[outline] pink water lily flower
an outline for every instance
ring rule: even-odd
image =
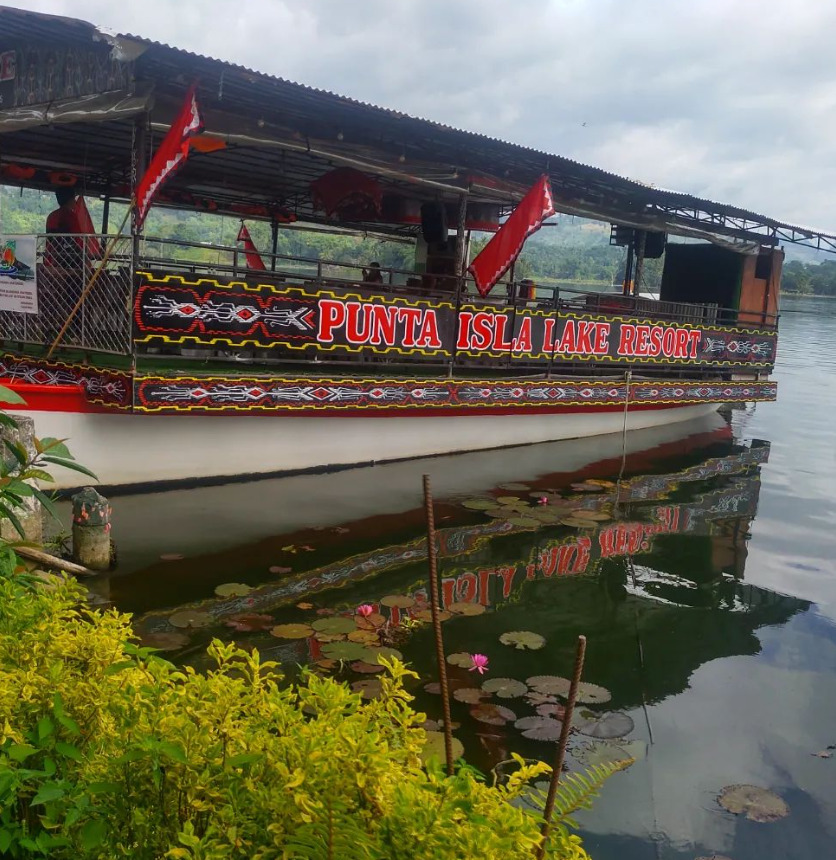
[[[549,501],[548,497],[544,496],[538,498],[537,503],[539,505],[548,505]]]
[[[372,605],[366,604],[358,606],[356,611],[360,616],[366,617],[372,614],[374,610]]]
[[[473,666],[468,671],[477,671],[481,674],[484,674],[488,668],[488,657],[481,654],[474,654],[470,655]]]

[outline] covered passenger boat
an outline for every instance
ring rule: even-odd
[[[109,34],[85,22],[0,7],[0,183],[44,191],[66,188],[104,203],[102,225],[63,235],[58,217],[48,234],[0,237],[0,381],[22,395],[41,435],[71,439],[72,452],[110,486],[310,470],[602,434],[689,420],[727,403],[772,400],[783,241],[833,248],[833,238],[724,205],[656,189],[562,158],[375,107],[133,36]],[[526,237],[554,213],[596,219],[612,226],[612,242],[628,248],[624,286],[611,294],[542,287],[514,277],[514,261]],[[387,237],[414,245],[415,266],[408,270],[276,254],[279,232],[302,227]],[[208,246],[151,234],[142,222],[151,204],[270,223],[274,252],[257,252],[244,225],[235,243]],[[659,296],[639,294],[645,260],[665,257]],[[495,237],[479,255],[471,254],[471,237],[487,233]],[[120,229],[110,212],[127,203],[131,214]]]

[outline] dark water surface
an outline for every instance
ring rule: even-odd
[[[385,634],[422,676],[413,691],[421,710],[440,718],[440,699],[422,688],[435,678],[431,631],[425,624],[398,624],[426,606],[421,473],[431,472],[436,494],[445,602],[479,605],[479,615],[456,615],[444,624],[446,651],[487,654],[491,665],[484,679],[461,667],[449,667],[456,687],[477,687],[482,680],[570,674],[577,634],[590,638],[584,679],[609,691],[611,702],[588,706],[589,713],[623,712],[635,725],[626,737],[609,743],[574,733],[569,766],[632,755],[637,761],[607,783],[593,810],[580,816],[587,848],[596,860],[643,860],[724,855],[736,860],[836,857],[836,758],[817,757],[836,739],[836,302],[786,300],[783,311],[778,369],[779,401],[678,427],[629,434],[626,453],[618,436],[288,479],[116,499],[120,569],[101,587],[118,606],[137,614],[143,632],[175,632],[170,615],[185,606],[211,615],[211,626],[187,632],[191,642],[172,658],[202,665],[201,648],[210,635],[235,636],[295,671],[298,664],[321,659],[331,643],[273,638],[268,632],[234,633],[224,624],[237,612],[270,614],[273,624],[314,622],[332,611],[354,618],[357,605],[369,603],[389,620]],[[524,737],[512,722],[497,726],[475,720],[469,703],[454,701],[454,717],[467,759],[485,772],[511,752],[551,760],[555,744]],[[723,811],[715,800],[723,787],[741,782],[764,786],[784,798],[791,813],[779,822],[759,823]],[[553,503],[492,517],[461,504],[466,500],[520,498],[519,507],[552,490]],[[560,501],[613,518],[582,529],[559,524],[555,513]],[[539,650],[517,650],[498,641],[507,631],[532,631],[546,640]],[[486,701],[509,708],[517,718],[534,716],[536,704],[518,697]],[[216,599],[214,587],[233,580],[255,588],[243,598]],[[415,601],[411,607],[386,607],[388,595]],[[371,677],[345,669],[338,676],[350,681]],[[570,484],[590,480],[604,482],[577,492]],[[181,554],[183,559],[160,561],[160,554]]]

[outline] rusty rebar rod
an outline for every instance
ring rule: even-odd
[[[437,562],[437,546],[431,486],[429,474],[422,477],[427,529],[427,554],[428,558],[430,603],[434,635],[444,722],[443,728],[444,732],[446,766],[448,777],[453,774],[452,729],[451,722],[450,697],[447,678],[446,662],[443,643],[439,610],[439,588]]]
[[[541,842],[535,849],[535,857],[540,860],[544,857],[551,826],[551,821],[555,804],[557,788],[561,777],[576,699],[583,668],[586,646],[586,636],[580,635],[577,641],[575,664],[566,707],[562,722],[561,732],[547,796],[541,830],[542,838]]]

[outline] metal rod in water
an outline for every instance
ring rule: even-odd
[[[423,487],[427,529],[427,548],[430,584],[430,601],[442,702],[444,722],[443,728],[444,732],[446,765],[448,777],[453,774],[452,734],[450,700],[439,610],[439,589],[437,563],[437,546],[432,495],[429,475],[423,475]]]
[[[550,831],[551,821],[554,809],[557,789],[561,777],[577,694],[583,668],[586,646],[586,636],[580,635],[577,642],[575,664],[568,697],[566,709],[563,719],[556,757],[551,776],[544,812],[544,817],[541,829],[542,841],[535,849],[535,859],[543,860]]]

